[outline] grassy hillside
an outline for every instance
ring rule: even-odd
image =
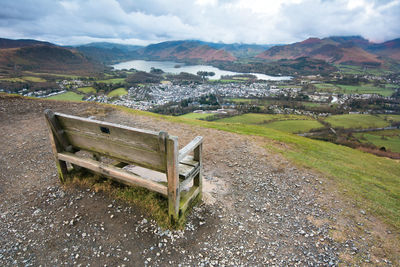
[[[206,113],[189,113],[179,116],[180,117],[190,119],[204,119],[210,116],[212,116],[212,114]]]
[[[48,98],[49,99],[57,100],[74,101],[81,101],[83,97],[83,95],[80,95],[76,93],[72,92],[66,92],[66,93],[55,95]]]
[[[128,94],[128,91],[124,88],[118,88],[114,90],[109,93],[108,92],[108,97],[117,97]]]
[[[90,86],[91,87],[82,87],[77,89],[77,90],[86,94],[89,93],[96,93],[96,92],[95,88],[94,88]]]
[[[244,124],[257,125],[269,128],[286,132],[295,133],[301,133],[308,132],[313,129],[323,128],[323,125],[319,122],[310,116],[300,115],[295,115],[273,114],[257,114],[250,113],[218,120],[218,122],[231,123],[240,123]]]
[[[338,190],[356,200],[360,207],[380,217],[384,221],[400,230],[400,165],[398,161],[386,158],[379,157],[350,148],[326,142],[310,139],[292,134],[255,125],[248,125],[237,123],[210,122],[187,119],[180,117],[172,117],[159,115],[130,109],[122,107],[117,107],[130,113],[145,115],[176,122],[217,129],[240,134],[261,136],[277,142],[276,145],[266,142],[265,146],[269,149],[280,153],[297,164],[317,171],[336,182]],[[285,146],[278,145],[284,142]]]
[[[378,147],[384,147],[394,152],[400,153],[400,130],[386,130],[384,131],[379,131],[363,133],[358,133],[354,134],[361,142],[366,143],[371,143]]]
[[[390,121],[385,121],[384,117],[378,115],[358,114],[346,114],[344,115],[334,115],[326,118],[325,121],[331,124],[332,127],[337,128],[335,127],[352,128],[378,128],[383,127],[390,126]]]

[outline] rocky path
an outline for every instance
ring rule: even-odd
[[[116,110],[86,103],[78,104],[30,100],[0,96],[0,266],[51,266],[55,265],[110,266],[217,265],[286,266],[356,264],[392,264],[384,243],[379,247],[379,238],[392,238],[395,234],[383,227],[371,231],[368,224],[381,225],[376,219],[355,208],[349,211],[357,214],[349,217],[342,211],[352,203],[338,198],[330,181],[307,170],[297,168],[280,156],[267,151],[263,146],[270,141],[259,138],[242,136],[211,129],[171,123],[147,117],[128,115]],[[185,229],[180,231],[161,230],[142,210],[111,198],[101,192],[97,193],[88,188],[64,188],[59,184],[42,113],[45,108],[82,116],[94,116],[98,119],[153,130],[165,130],[179,137],[180,144],[184,145],[196,135],[204,136],[204,203],[194,208]]]

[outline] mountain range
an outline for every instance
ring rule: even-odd
[[[365,66],[380,66],[387,60],[400,61],[400,38],[382,43],[373,43],[359,36],[337,36],[320,39],[318,38],[310,38],[301,42],[285,45],[265,45],[212,43],[193,40],[185,41],[171,41],[148,45],[147,47],[113,45],[109,44],[107,45],[96,43],[77,47],[77,49],[89,55],[89,50],[95,51],[100,50],[104,51],[103,55],[110,55],[111,60],[113,52],[116,59],[122,58],[124,53],[128,59],[167,60],[182,61],[190,63],[225,62],[232,62],[243,59],[247,60],[276,61],[284,59],[288,60],[292,60],[304,57],[322,60],[329,63],[340,64],[345,64]],[[100,57],[95,58],[101,61]]]
[[[373,67],[380,67],[392,64],[399,66],[400,56],[400,38],[380,43],[374,43],[358,36],[338,36],[325,38],[310,38],[301,42],[285,45],[228,44],[204,42],[196,40],[178,41],[171,41],[143,46],[139,46],[109,43],[93,43],[72,47],[64,47],[46,42],[31,40],[13,40],[0,38],[0,71],[4,73],[17,70],[33,70],[41,72],[91,73],[103,70],[106,65],[118,62],[135,59],[154,60],[168,60],[196,64],[208,64],[234,70],[263,71],[272,70],[276,73],[281,73],[281,66],[285,66],[286,74],[290,73],[292,64],[297,73],[301,73],[301,66],[307,66],[307,73],[312,72],[313,65],[317,66],[314,71],[326,70],[330,72],[335,70],[328,65],[343,64]]]
[[[400,39],[393,40],[379,44],[369,42],[369,41],[360,37],[357,36],[353,37],[332,37],[320,39],[318,38],[310,38],[304,41],[282,46],[275,46],[263,52],[255,57],[266,60],[295,59],[301,57],[308,57],[323,60],[330,63],[341,64],[379,66],[387,59],[400,60]]]

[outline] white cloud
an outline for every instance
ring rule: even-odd
[[[38,0],[34,1],[24,0],[15,0],[3,2],[0,11],[0,37],[47,39],[54,42],[66,44],[74,44],[91,40],[125,42],[143,44],[167,40],[188,39],[198,39],[217,42],[270,43],[283,43],[297,41],[313,36],[320,37],[335,35],[361,35],[370,39],[379,41],[400,37],[400,0],[333,0],[329,1],[323,0],[202,0],[191,1],[181,0],[134,0],[89,0],[85,1],[73,0]]]

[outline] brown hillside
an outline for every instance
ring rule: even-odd
[[[301,57],[308,57],[323,60],[330,63],[337,63],[335,64],[346,63],[359,65],[366,64],[379,65],[383,62],[378,56],[367,51],[357,45],[367,46],[368,41],[358,38],[342,38],[337,37],[333,38],[328,38],[322,39],[314,38],[310,38],[301,42],[282,46],[276,46],[257,55],[257,58],[269,60],[294,59]]]
[[[138,52],[142,55],[153,59],[166,60],[182,60],[180,61],[189,60],[199,60],[204,62],[217,61],[235,61],[237,57],[235,57],[228,52],[222,49],[216,49],[211,47],[207,45],[203,45],[197,42],[193,41],[177,41],[173,42],[166,42],[148,46],[140,51]]]
[[[55,45],[39,44],[29,45],[21,44],[21,47],[13,48],[4,48],[0,49],[0,68],[3,72],[24,71],[63,73],[83,75],[97,72],[103,70],[103,66],[98,63],[91,61],[75,50],[61,47]]]

